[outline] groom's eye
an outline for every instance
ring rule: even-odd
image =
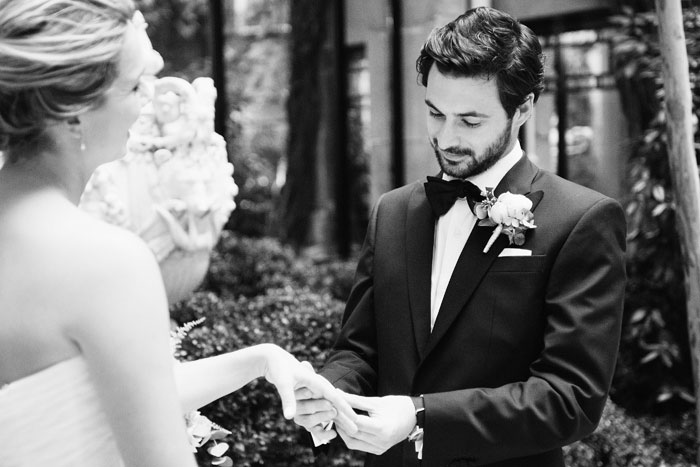
[[[463,119],[462,121],[464,125],[470,128],[474,128],[479,126],[483,123],[482,122],[481,120],[471,119]]]

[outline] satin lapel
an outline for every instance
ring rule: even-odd
[[[448,286],[434,327],[429,339],[425,355],[431,351],[448,330],[455,319],[463,309],[490,266],[500,253],[508,244],[508,238],[501,234],[486,254],[482,251],[494,229],[476,225],[468,239],[455,267]],[[528,193],[539,169],[524,156],[506,175],[493,192],[497,195],[506,191],[514,193]],[[529,196],[533,201],[533,210],[542,198],[542,192],[540,191]]]
[[[408,206],[406,224],[406,254],[407,282],[409,295],[410,311],[413,323],[414,336],[419,355],[423,356],[430,332],[430,301],[432,260],[435,224],[435,218],[425,195],[423,185],[419,185],[412,193]]]

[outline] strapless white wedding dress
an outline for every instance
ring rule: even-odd
[[[57,467],[122,467],[122,462],[110,427],[89,374],[85,359],[79,356],[66,360],[0,388],[0,467],[24,467],[42,465]]]

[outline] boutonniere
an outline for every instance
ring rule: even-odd
[[[524,231],[536,228],[534,221],[534,216],[531,210],[533,203],[530,199],[523,195],[506,192],[496,197],[493,192],[493,188],[488,188],[481,194],[486,198],[475,205],[474,210],[475,214],[479,220],[478,226],[495,226],[494,230],[482,253],[487,253],[492,245],[500,234],[506,235],[509,240],[509,244],[522,245],[525,240]]]

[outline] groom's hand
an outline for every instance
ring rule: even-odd
[[[338,414],[332,403],[316,394],[310,389],[306,387],[296,389],[295,393],[297,409],[294,419],[295,423],[303,427],[313,435],[314,442],[316,446],[324,444],[335,438],[337,434],[332,425]],[[337,425],[343,425],[342,420]]]
[[[332,426],[340,426],[347,432],[355,433],[357,429],[356,421],[357,416],[345,399],[345,393],[336,388],[323,377],[315,373],[310,363],[302,361],[302,365],[314,373],[315,379],[304,384],[302,383],[297,385],[294,392],[296,407],[294,422],[303,427],[313,435],[315,446],[327,443],[338,435]]]
[[[300,389],[304,388],[315,398],[324,400],[330,403],[333,408],[334,414],[332,418],[347,431],[354,433],[357,429],[355,422],[357,416],[344,397],[344,393],[335,387],[325,378],[315,373],[313,367],[307,362],[300,362],[292,355],[275,345],[269,344],[260,344],[266,351],[265,368],[262,373],[268,381],[275,385],[281,399],[284,415],[286,419],[296,418],[299,411],[296,394]]]
[[[354,433],[346,432],[342,426],[338,426],[338,432],[348,448],[362,451],[377,455],[381,455],[393,446],[407,438],[416,424],[415,407],[409,396],[364,397],[345,393],[345,398],[353,408],[367,412],[367,416],[359,415],[356,420],[358,431]]]

